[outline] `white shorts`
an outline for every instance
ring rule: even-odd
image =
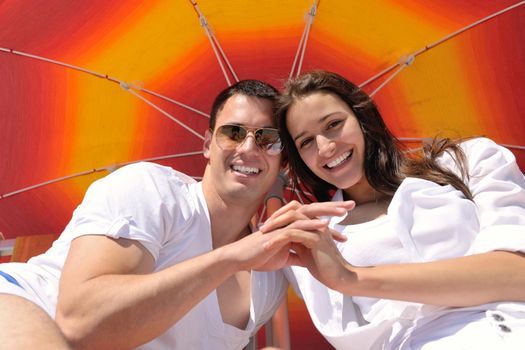
[[[23,276],[17,273],[13,273],[20,268],[17,266],[5,266],[13,263],[7,263],[5,264],[0,264],[0,271],[15,279],[19,285],[8,281],[3,275],[0,275],[0,293],[15,295],[30,301],[40,307],[49,315],[54,318],[55,314],[56,302],[50,302],[48,296],[46,284],[43,278],[29,269],[27,271],[23,271]]]
[[[20,296],[25,298],[28,293],[20,286],[14,283],[7,280],[6,278],[7,277],[2,275],[2,271],[4,273],[6,273],[1,270],[0,271],[0,293],[11,294]],[[12,278],[12,276],[8,275],[9,276]]]

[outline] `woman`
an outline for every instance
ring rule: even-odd
[[[337,74],[319,71],[305,74],[288,82],[281,100],[280,126],[288,157],[292,178],[320,201],[354,200],[356,206],[345,217],[331,217],[329,226],[347,236],[347,242],[333,242],[328,231],[307,234],[291,231],[282,241],[290,239],[300,265],[291,268],[289,278],[305,301],[316,328],[338,349],[522,349],[525,342],[525,246],[525,180],[511,152],[482,137],[460,142],[437,140],[425,146],[420,155],[406,151],[385,125],[373,101],[356,86]],[[261,229],[266,232],[308,217],[306,207],[294,202],[277,211]],[[283,243],[277,239],[267,246]],[[318,235],[313,245],[311,235]]]

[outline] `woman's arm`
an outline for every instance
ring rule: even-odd
[[[332,289],[338,290],[347,295],[383,298],[449,306],[468,306],[503,300],[525,301],[525,258],[524,254],[505,251],[494,251],[462,257],[423,263],[396,264],[368,267],[354,267],[344,259],[332,240],[331,234],[328,229],[315,232],[291,232],[286,235],[277,236],[265,245],[269,249],[280,240],[287,239],[293,242],[292,248],[296,253],[300,265],[307,267],[313,276]],[[295,218],[307,216],[308,209],[295,203],[285,206],[262,227],[262,232],[269,232],[276,227],[281,227],[292,222]]]
[[[481,254],[424,263],[415,263],[379,266],[368,268],[355,268],[345,265],[346,272],[342,274],[339,281],[334,281],[334,288],[346,294],[411,301],[429,304],[449,306],[470,306],[499,301],[525,301],[525,258],[524,254],[505,251],[495,251]]]

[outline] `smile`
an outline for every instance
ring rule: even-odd
[[[258,174],[260,171],[260,169],[253,167],[244,166],[240,165],[233,165],[232,168],[234,171],[247,175]]]
[[[325,165],[326,168],[331,169],[338,166],[347,160],[352,156],[353,152],[353,150],[351,151],[346,152],[334,160],[330,162]]]

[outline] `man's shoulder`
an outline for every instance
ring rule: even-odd
[[[164,166],[159,164],[148,162],[140,162],[123,166],[111,174],[116,177],[129,177],[138,179],[144,177],[150,178],[155,181],[173,181],[182,184],[191,184],[196,183],[196,180],[189,176],[168,166]]]
[[[174,203],[191,198],[190,193],[195,192],[192,188],[197,184],[196,180],[170,167],[148,162],[140,162],[121,167],[103,178],[96,181],[92,184],[86,194],[85,199],[91,200],[103,198],[113,201],[128,201],[131,203],[154,202],[157,200],[164,203]]]

